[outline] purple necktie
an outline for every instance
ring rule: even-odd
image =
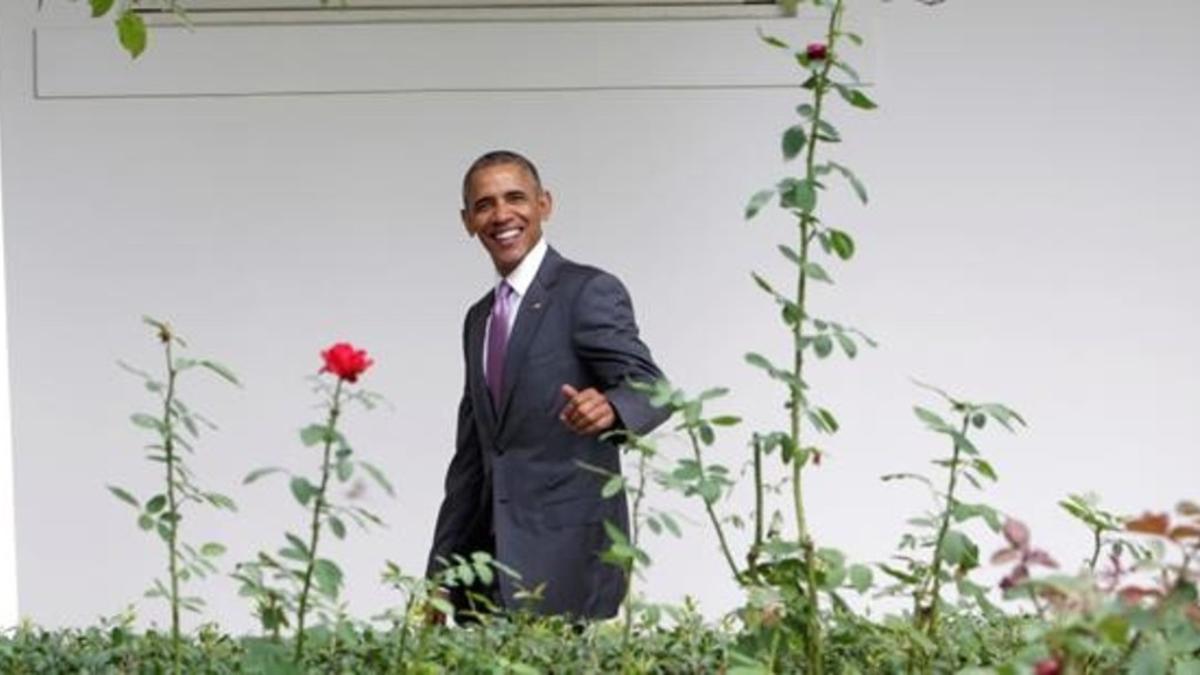
[[[506,351],[508,343],[513,290],[507,281],[501,281],[494,294],[494,300],[490,318],[486,362],[487,369],[486,380],[495,408],[499,409],[503,387],[503,378]]]

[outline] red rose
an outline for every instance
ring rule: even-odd
[[[1035,665],[1034,670],[1035,675],[1059,675],[1062,671],[1061,662],[1056,658],[1051,657],[1040,661]]]
[[[822,43],[814,43],[807,45],[805,52],[807,59],[815,61],[820,60],[824,60],[827,56],[827,46]]]
[[[373,364],[373,360],[369,358],[364,350],[354,348],[350,343],[340,342],[321,352],[324,361],[324,365],[320,372],[329,372],[346,381],[354,383],[361,374]]]

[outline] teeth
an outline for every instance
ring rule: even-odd
[[[497,233],[495,236],[496,239],[502,241],[507,241],[515,238],[519,235],[519,231],[515,229],[510,229]]]

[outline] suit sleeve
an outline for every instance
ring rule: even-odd
[[[446,473],[444,498],[438,514],[432,545],[427,564],[426,576],[431,578],[443,565],[438,559],[456,552],[462,552],[463,542],[469,538],[472,529],[478,526],[481,502],[485,480],[480,445],[467,383],[464,377],[464,389],[458,412],[455,452]],[[466,346],[465,331],[464,327],[464,357]]]
[[[663,374],[653,360],[649,349],[640,339],[629,294],[617,278],[608,273],[599,273],[584,283],[576,302],[573,319],[573,342],[577,355],[586,363],[617,414],[621,426],[637,434],[649,433],[669,417],[669,411],[651,406],[646,395],[631,388],[630,381],[647,383],[664,378]]]

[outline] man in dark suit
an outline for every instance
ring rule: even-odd
[[[599,269],[571,262],[546,245],[541,226],[551,215],[552,201],[531,161],[518,154],[499,150],[476,159],[464,177],[462,220],[469,236],[479,238],[498,273],[498,283],[467,311],[464,329],[465,387],[459,407],[456,448],[448,470],[427,570],[431,578],[451,555],[485,550],[521,574],[520,585],[501,573],[491,595],[501,607],[514,610],[524,605],[513,594],[545,584],[535,612],[568,615],[580,619],[615,616],[627,589],[622,571],[598,558],[610,543],[603,526],[605,519],[628,533],[628,513],[624,493],[604,500],[600,493],[605,477],[581,467],[581,462],[613,472],[621,471],[618,445],[599,436],[621,428],[644,435],[666,420],[667,412],[650,406],[645,395],[630,388],[633,381],[649,382],[663,376],[639,338],[629,294],[615,277]],[[461,592],[451,596],[460,608],[465,604]]]

